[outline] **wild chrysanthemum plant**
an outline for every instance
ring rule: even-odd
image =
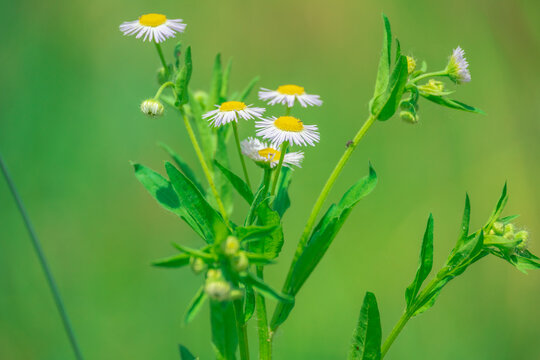
[[[200,288],[187,308],[184,322],[189,323],[207,301],[210,306],[212,342],[218,359],[249,359],[247,324],[256,313],[260,359],[271,359],[273,335],[287,319],[295,305],[295,297],[317,266],[356,204],[376,187],[376,171],[369,165],[368,175],[358,180],[319,218],[325,201],[339,175],[357,146],[374,123],[392,118],[396,113],[407,122],[418,123],[419,98],[423,98],[449,108],[481,113],[479,109],[448,98],[452,93],[441,80],[446,78],[457,84],[469,82],[471,78],[464,51],[457,46],[443,70],[428,73],[425,61],[418,69],[416,59],[402,55],[399,41],[394,55],[391,48],[393,40],[388,19],[384,17],[384,41],[376,79],[375,91],[369,106],[368,117],[342,155],[317,198],[301,236],[282,288],[278,290],[264,281],[265,268],[278,260],[284,241],[282,222],[290,203],[288,192],[295,167],[299,168],[305,154],[296,147],[315,146],[321,139],[317,124],[307,124],[295,114],[295,107],[322,106],[322,100],[299,85],[273,84],[274,91],[261,87],[258,99],[275,108],[268,110],[246,101],[259,78],[254,79],[243,91],[229,92],[230,60],[223,69],[220,54],[216,56],[210,89],[194,91],[190,86],[192,71],[191,47],[182,50],[180,42],[174,49],[172,63],[167,62],[160,46],[161,42],[184,30],[182,20],[168,20],[165,15],[149,14],[119,27],[123,32],[155,43],[162,66],[158,71],[158,88],[155,95],[141,104],[142,112],[152,117],[162,115],[165,104],[176,111],[184,123],[205,177],[203,182],[182,158],[167,145],[161,144],[173,160],[165,164],[166,177],[140,164],[134,164],[136,177],[162,207],[183,219],[203,241],[201,248],[191,248],[181,244],[173,244],[179,253],[154,262],[155,266],[167,268],[189,267],[202,278]],[[350,359],[381,359],[409,319],[430,308],[446,284],[484,256],[492,254],[506,260],[522,271],[539,267],[538,259],[528,251],[528,233],[515,227],[512,217],[500,218],[507,197],[506,185],[501,198],[485,226],[473,233],[469,232],[469,201],[467,197],[459,239],[446,263],[429,284],[422,287],[433,266],[433,221],[431,215],[424,237],[418,271],[414,280],[406,291],[406,310],[384,344],[375,296],[367,293],[350,352]],[[241,223],[231,221],[234,191],[250,206]],[[234,136],[234,147],[242,167],[243,179],[231,170],[231,162],[226,154],[232,132]],[[237,126],[251,126],[256,135],[240,141]],[[252,186],[247,169],[248,165],[260,170],[259,186]],[[179,347],[182,359],[196,358],[183,346]],[[272,317],[268,314],[267,299],[277,302]]]

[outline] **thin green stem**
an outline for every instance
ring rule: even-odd
[[[49,287],[54,299],[56,306],[61,318],[66,333],[68,337],[76,359],[82,360],[83,358],[80,348],[77,342],[75,334],[66,310],[58,288],[48,264],[44,253],[37,235],[30,220],[29,216],[24,206],[21,198],[19,194],[1,155],[0,153],[0,167],[17,205],[19,211],[29,234],[35,251],[38,257],[41,266],[44,273]]]
[[[239,155],[243,170],[245,179],[248,186],[251,190],[251,185],[244,157],[242,153],[239,136],[238,131],[238,127],[236,121],[233,121],[232,123],[235,139],[237,150]]]
[[[448,73],[446,69],[441,71],[436,72],[428,73],[423,74],[411,80],[411,83],[416,83],[421,80],[426,78],[438,76],[446,76]]]
[[[156,42],[154,42],[157,51],[162,64],[165,70],[166,77],[168,78],[169,76],[169,71],[168,66],[164,57],[162,49],[160,44]]]
[[[389,349],[403,329],[407,323],[422,304],[424,303],[425,299],[437,285],[439,281],[438,276],[431,281],[417,297],[414,304],[411,306],[409,311],[405,311],[400,318],[385,341],[381,348],[381,360],[385,356]]]
[[[256,300],[257,318],[259,341],[259,360],[270,360],[272,355],[271,354],[271,344],[270,331],[268,325],[267,312],[265,300],[263,296],[257,292],[256,295]],[[260,279],[264,278],[262,266],[257,266],[257,275]]]
[[[280,156],[278,164],[274,177],[271,193],[271,195],[274,195],[276,191],[277,185],[279,178],[280,173],[282,168],[284,159],[289,145],[289,141],[286,141],[281,144],[280,152]]]
[[[194,132],[189,121],[183,110],[181,111],[185,126],[197,156],[210,187],[214,196],[220,212],[226,224],[229,224],[228,216],[218,192],[213,179],[212,174],[209,169]]]
[[[315,224],[318,215],[329,193],[338,177],[352,154],[359,143],[376,120],[376,116],[370,115],[366,121],[359,130],[352,142],[347,148],[335,167],[323,188],[319,196],[316,201],[298,244],[292,263],[289,269],[289,273],[283,290],[288,292],[293,269],[299,257],[302,253]]]
[[[175,85],[173,82],[169,81],[164,83],[163,83],[160,87],[156,93],[154,97],[155,100],[159,100],[160,97],[165,88],[170,87],[174,87]]]
[[[237,329],[239,342],[240,356],[241,360],[249,360],[250,356],[249,355],[249,351],[247,329],[247,325],[244,320],[243,303],[241,299],[238,299],[233,301],[234,308],[236,320]]]

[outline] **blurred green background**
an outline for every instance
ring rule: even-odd
[[[181,39],[194,47],[194,86],[206,89],[215,52],[234,58],[232,88],[242,88],[255,75],[261,75],[260,86],[272,88],[284,83],[299,83],[325,100],[324,106],[300,112],[307,123],[319,124],[322,140],[316,148],[307,149],[303,168],[295,171],[292,187],[293,205],[285,217],[286,242],[280,262],[267,271],[269,282],[279,288],[314,199],[343,150],[365,118],[373,87],[381,40],[381,11],[388,15],[405,52],[427,61],[433,71],[443,67],[452,49],[461,44],[470,60],[473,81],[458,88],[457,98],[486,110],[485,117],[440,108],[422,101],[419,125],[411,126],[396,118],[374,126],[351,160],[330,197],[334,201],[357,179],[367,173],[368,159],[381,177],[377,188],[354,212],[320,265],[297,297],[297,307],[275,338],[275,359],[344,359],[365,290],[377,293],[386,336],[404,307],[404,290],[414,275],[422,235],[429,211],[435,215],[435,266],[442,265],[457,236],[465,192],[471,194],[474,228],[484,223],[496,201],[505,180],[509,182],[510,200],[505,214],[522,213],[519,223],[532,232],[532,252],[540,252],[539,113],[540,2],[530,0],[382,1],[323,0],[227,1],[44,1],[2,2],[1,80],[3,92],[0,102],[0,149],[10,167],[37,228],[87,359],[178,359],[176,344],[183,343],[203,359],[212,358],[207,307],[188,328],[180,325],[185,308],[201,281],[187,270],[170,271],[149,267],[150,260],[172,254],[171,240],[194,246],[201,243],[193,232],[176,217],[161,209],[137,182],[128,161],[135,160],[160,170],[166,156],[155,144],[160,139],[179,151],[199,170],[185,130],[173,110],[157,121],[141,115],[137,105],[156,91],[155,74],[159,62],[153,46],[120,34],[117,25],[151,11],[185,19],[188,27]],[[524,275],[495,257],[488,257],[446,288],[433,310],[411,321],[390,352],[387,359],[539,359],[540,272]],[[4,181],[0,179],[0,359],[72,359],[72,354],[25,230]],[[253,135],[252,123],[241,123],[242,136]],[[175,39],[163,46],[170,57]],[[238,160],[231,150],[234,169],[240,171]],[[253,324],[251,345],[257,349]],[[252,178],[260,175],[251,165]],[[247,209],[238,201],[240,214]]]

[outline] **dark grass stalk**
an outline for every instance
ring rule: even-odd
[[[80,348],[77,342],[76,337],[58,288],[55,281],[48,264],[39,240],[31,222],[28,214],[24,206],[21,198],[17,190],[1,154],[0,155],[0,167],[19,210],[29,234],[35,251],[38,257],[41,266],[44,273],[49,287],[54,299],[56,306],[61,318],[65,330],[76,358],[77,360],[82,360],[83,358]]]

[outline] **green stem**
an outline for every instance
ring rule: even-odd
[[[289,143],[290,142],[286,141],[281,144],[280,152],[280,156],[278,164],[274,177],[271,193],[271,195],[274,195],[276,191],[277,185],[282,167],[283,163]]]
[[[236,322],[239,342],[240,356],[241,360],[249,360],[250,356],[249,355],[249,351],[247,331],[247,325],[244,321],[243,307],[243,303],[241,299],[238,299],[233,301],[234,308],[235,312]]]
[[[169,71],[168,66],[164,57],[160,44],[156,42],[154,42],[157,51],[162,64],[165,70],[166,77],[168,78],[169,76]]]
[[[239,155],[243,170],[245,179],[248,186],[251,190],[251,185],[244,157],[242,153],[239,136],[238,131],[238,127],[236,121],[233,121],[232,124],[236,143],[237,149]]]
[[[426,73],[415,78],[411,80],[411,83],[416,83],[421,80],[426,78],[438,76],[446,76],[448,73],[446,69],[445,70],[439,71],[438,72]]]
[[[220,212],[222,216],[225,221],[225,223],[229,225],[228,216],[218,192],[216,187],[211,173],[209,169],[195,135],[188,118],[183,111],[181,111],[185,126],[198,158],[202,168],[210,187],[215,198]]]
[[[18,192],[0,153],[0,167],[10,190],[15,200],[17,206],[31,239],[35,251],[38,257],[41,266],[44,273],[49,287],[54,299],[56,306],[61,318],[66,333],[68,337],[76,359],[81,360],[83,359],[81,351],[77,342],[76,337],[58,288],[55,281],[48,264],[39,240],[28,215]]]
[[[154,97],[155,100],[159,100],[160,97],[165,88],[171,86],[169,87],[173,87],[176,85],[172,82],[168,81],[168,82],[163,83],[160,87],[156,93]]]
[[[289,292],[289,287],[294,266],[302,253],[307,242],[310,234],[315,224],[318,215],[329,193],[338,177],[352,154],[359,143],[376,120],[376,116],[370,115],[368,118],[359,130],[352,142],[347,148],[335,167],[323,188],[317,200],[316,201],[298,244],[292,263],[290,267],[286,282],[283,290]]]
[[[257,292],[256,295],[256,303],[258,323],[259,345],[259,360],[270,360],[272,355],[271,354],[271,341],[269,328],[268,326],[267,311],[264,297]],[[257,266],[257,276],[261,279],[263,279],[263,266]]]
[[[414,313],[418,310],[419,306],[422,305],[425,299],[437,285],[439,281],[438,276],[431,281],[417,297],[414,303],[409,311],[405,311],[396,324],[382,346],[381,351],[381,359],[383,359],[389,349],[403,329],[407,323],[412,317]]]

